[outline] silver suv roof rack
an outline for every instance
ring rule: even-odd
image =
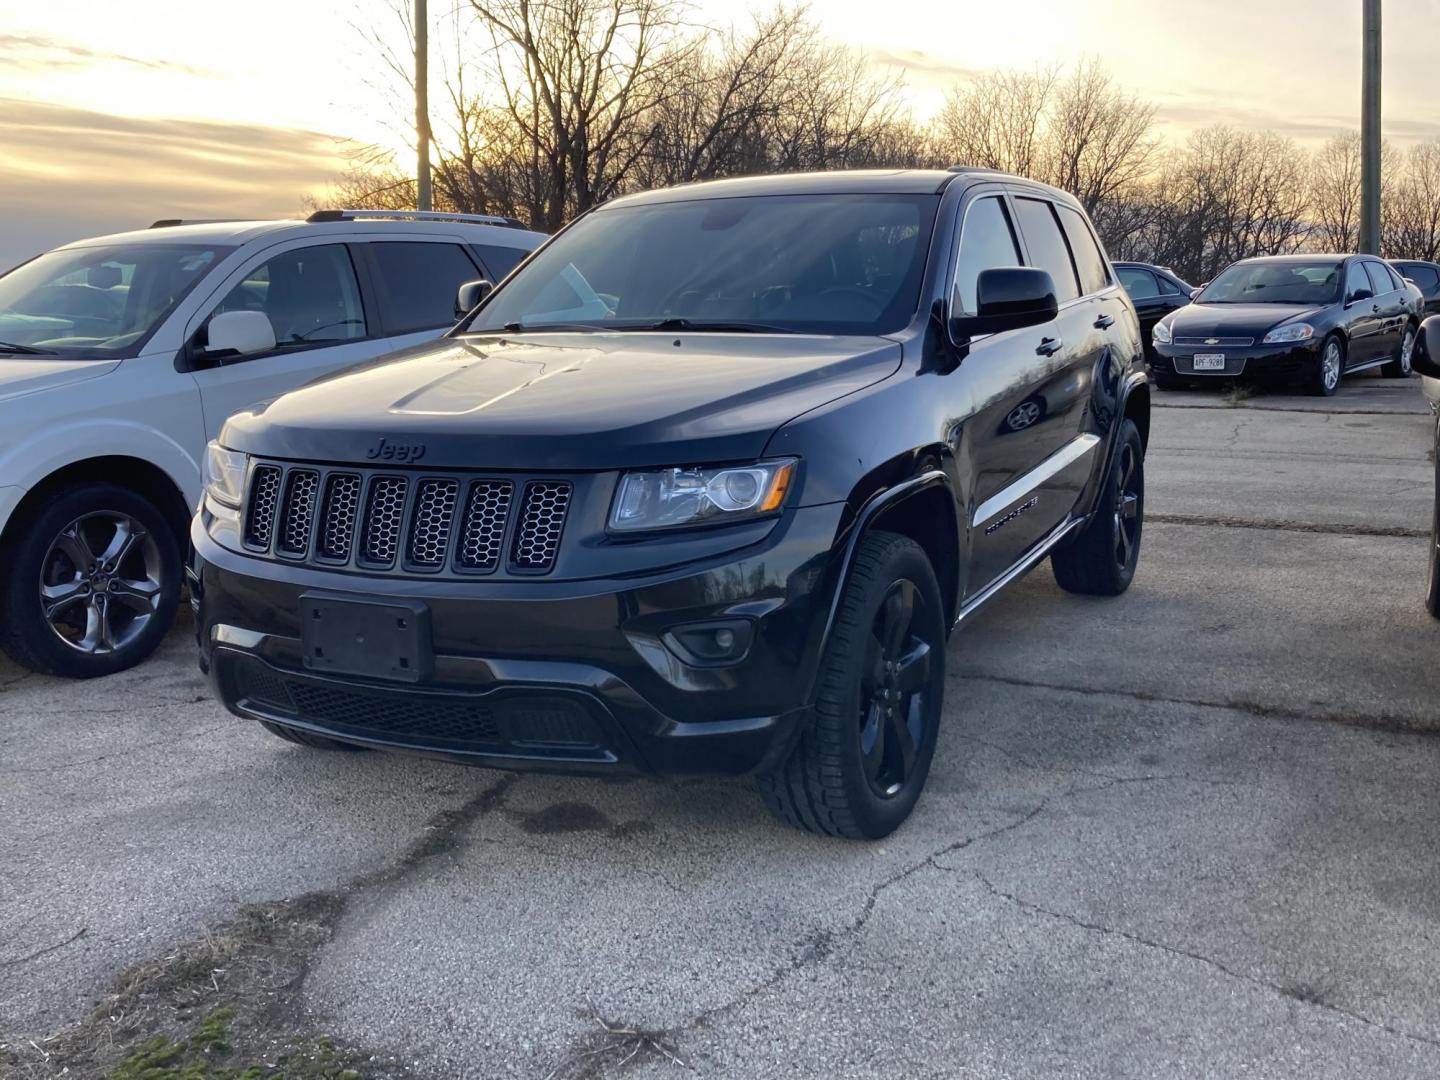
[[[405,220],[471,223],[513,228],[528,229],[528,225],[518,219],[504,216],[431,211],[343,209],[321,209],[314,212],[306,220],[312,223],[354,220]]]
[[[228,223],[252,219],[237,218],[233,219],[176,219],[160,219],[153,222],[149,227],[151,229],[172,227],[184,225],[202,225]]]

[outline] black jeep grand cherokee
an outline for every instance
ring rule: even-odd
[[[1149,408],[1136,316],[1076,202],[1060,191],[991,171],[841,173],[728,180],[621,198],[581,217],[539,250],[442,341],[321,382],[231,418],[210,451],[207,496],[192,530],[201,658],[228,707],[305,746],[401,749],[489,766],[757,773],[765,800],[787,822],[826,834],[883,837],[908,816],[929,771],[941,719],[948,631],[1047,554],[1063,588],[1112,596],[1129,586],[1139,549]]]

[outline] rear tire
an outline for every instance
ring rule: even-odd
[[[365,752],[371,748],[341,741],[268,721],[260,720],[259,725],[272,735],[288,742],[314,749],[347,752]]]
[[[1310,392],[1316,396],[1332,396],[1337,392],[1343,375],[1346,353],[1345,343],[1337,336],[1333,335],[1326,339],[1309,381]]]
[[[1112,461],[1097,498],[1095,509],[1089,522],[1077,538],[1051,553],[1052,569],[1057,582],[1065,591],[1087,595],[1114,596],[1123,593],[1130,585],[1138,562],[1143,526],[1144,501],[1143,446],[1136,424],[1127,417],[1122,423]]]
[[[0,647],[18,664],[33,671],[67,678],[90,678],[122,671],[144,660],[159,646],[173,622],[181,587],[181,557],[174,529],[159,508],[132,490],[108,482],[84,482],[56,491],[11,524],[7,574],[0,583],[0,609],[7,615],[0,623]]]
[[[1399,358],[1382,366],[1381,371],[1382,376],[1390,378],[1410,378],[1412,371],[1412,359],[1413,351],[1416,340],[1416,331],[1414,326],[1407,323],[1403,334]]]
[[[829,836],[878,839],[891,833],[909,816],[923,788],[933,758],[943,699],[946,637],[942,598],[934,571],[924,551],[908,537],[877,531],[862,538],[820,664],[815,707],[785,763],[756,779],[765,802],[775,817],[794,827]]]

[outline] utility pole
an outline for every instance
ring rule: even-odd
[[[1362,156],[1360,237],[1360,252],[1379,255],[1381,243],[1381,0],[1363,0],[1363,52],[1361,150]]]
[[[416,107],[417,163],[417,210],[430,211],[432,207],[430,164],[431,131],[428,113],[428,23],[427,0],[415,0],[414,26],[415,40],[415,85]]]

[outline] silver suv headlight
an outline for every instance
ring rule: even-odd
[[[709,468],[674,468],[627,473],[622,479],[609,517],[609,529],[622,532],[657,530],[701,524],[744,521],[780,511],[798,465],[796,459],[783,459],[750,465]]]
[[[218,517],[236,518],[242,499],[248,460],[245,454],[223,448],[218,442],[212,440],[207,445],[203,472],[205,500],[208,509]]]

